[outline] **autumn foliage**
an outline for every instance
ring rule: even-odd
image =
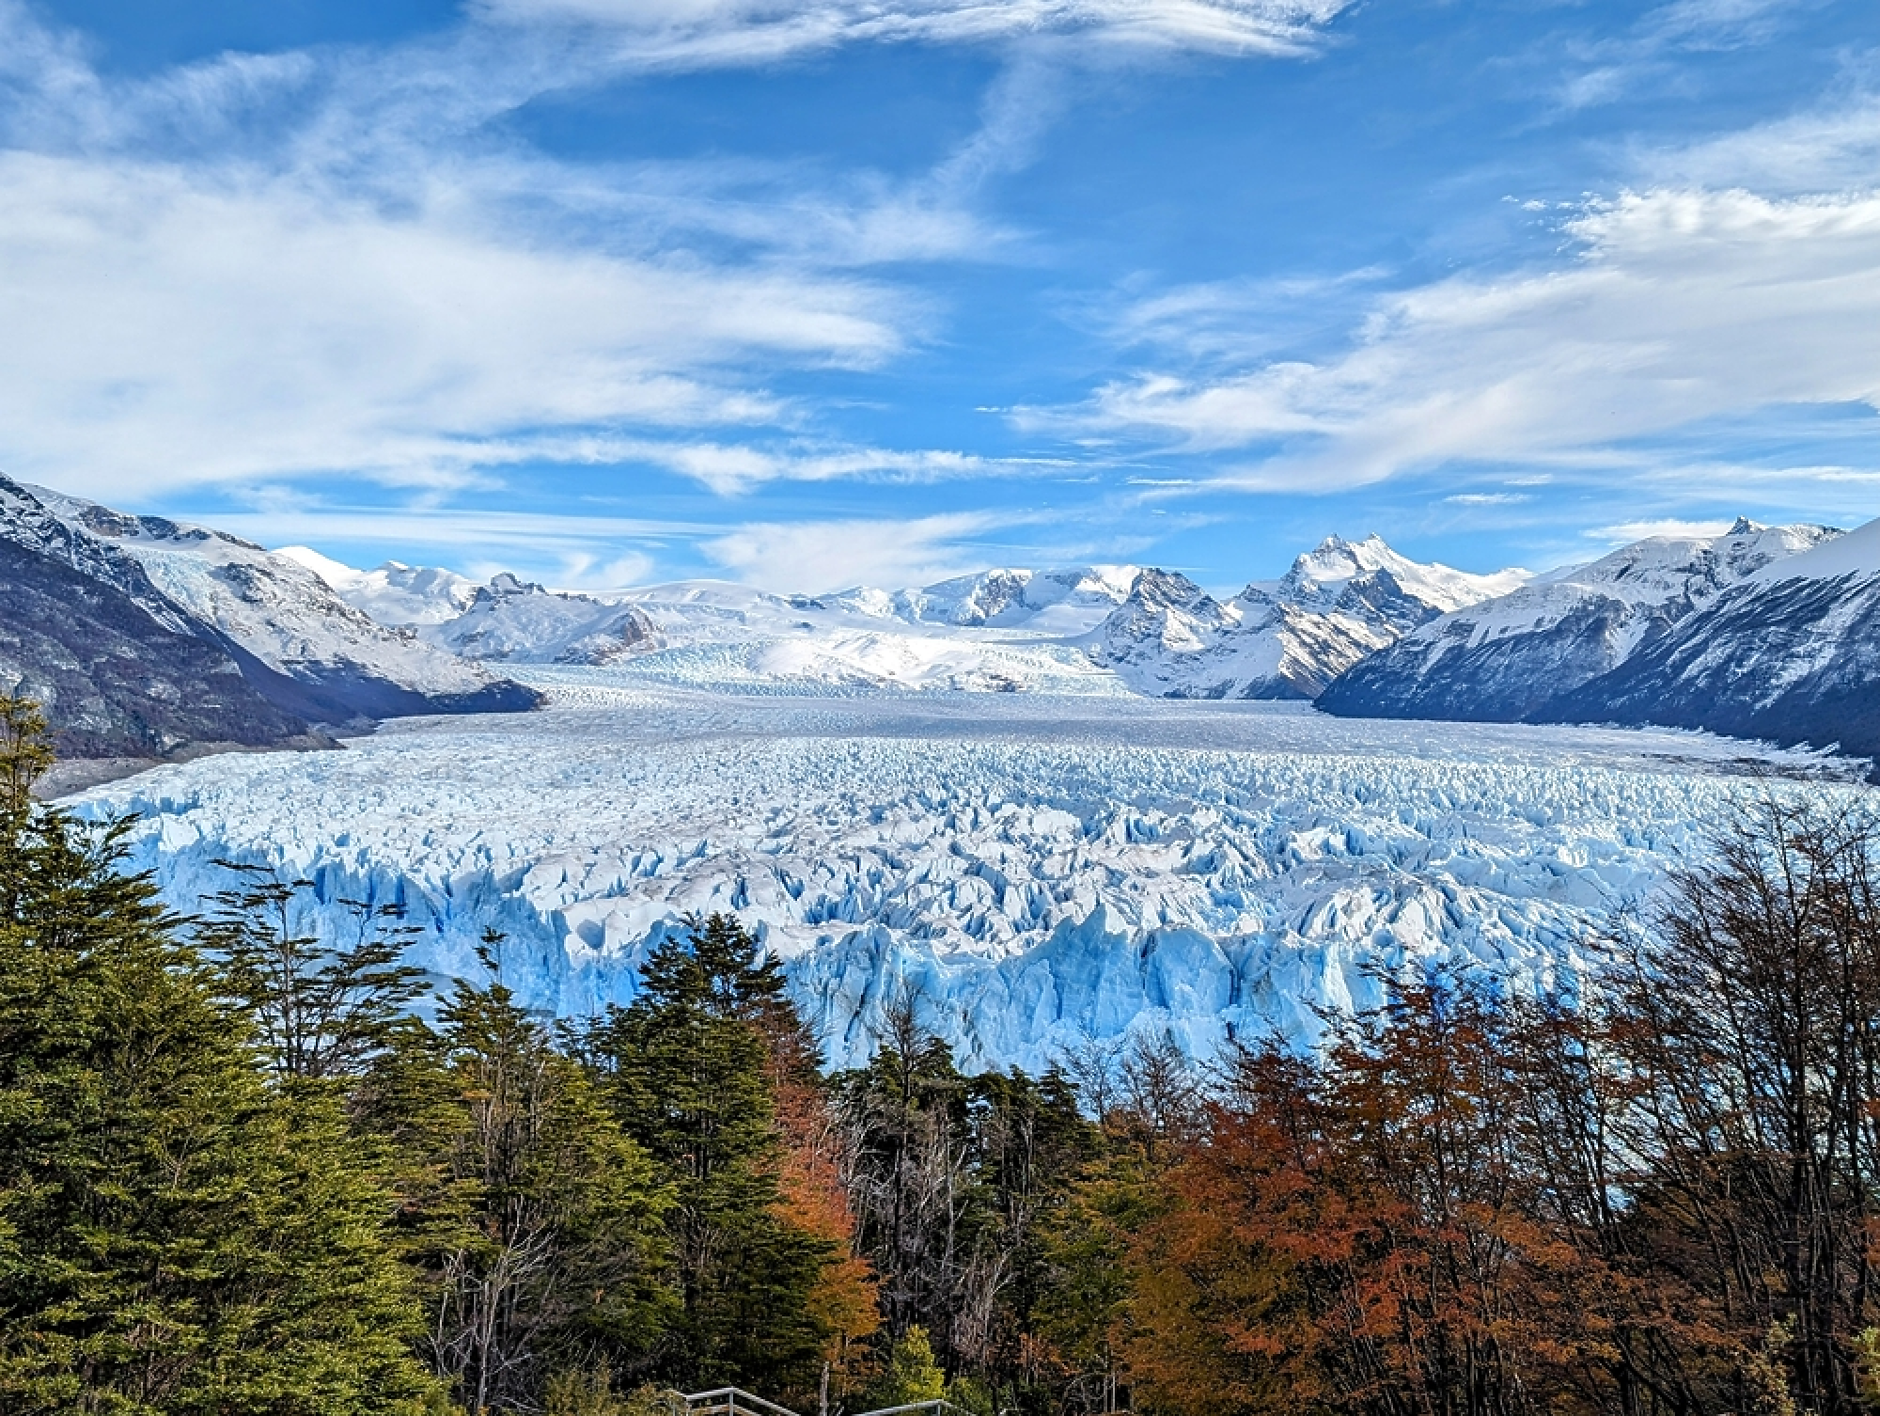
[[[1202,1134],[1160,1180],[1165,1206],[1132,1238],[1124,1355],[1139,1407],[1172,1416],[1275,1411],[1496,1416],[1536,1413],[1852,1412],[1863,1409],[1877,1309],[1873,1264],[1880,1171],[1880,909],[1876,909],[1873,832],[1863,819],[1774,798],[1754,804],[1719,841],[1715,867],[1679,876],[1659,909],[1612,944],[1575,992],[1534,999],[1479,973],[1396,980],[1382,1009],[1330,1021],[1323,1047],[1305,1055],[1275,1044],[1238,1051],[1206,1108]]]
[[[1790,1416],[1855,1416],[1880,1400],[1880,830],[1856,809],[1781,793],[1743,803],[1706,860],[1549,980],[1404,965],[1376,975],[1380,1007],[1326,1018],[1314,1045],[1240,1044],[1199,1065],[1165,1034],[1086,1039],[1043,1073],[963,1070],[917,989],[889,999],[868,1065],[828,1076],[776,962],[735,918],[700,917],[647,953],[634,1000],[577,1025],[536,1017],[505,984],[500,935],[426,1019],[409,1011],[428,983],[399,963],[406,931],[395,910],[359,905],[356,939],[328,941],[301,927],[304,881],[238,865],[189,943],[144,880],[122,874],[122,827],[93,828],[29,795],[47,760],[31,706],[0,696],[0,1413],[169,1416],[653,1416],[660,1386],[740,1385],[827,1415],[942,1398],[967,1416]]]

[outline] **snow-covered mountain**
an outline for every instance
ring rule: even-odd
[[[861,588],[811,600],[800,597],[794,602],[801,606],[849,610],[872,617],[921,624],[1016,630],[1044,636],[1068,638],[1088,633],[1127,599],[1142,572],[1135,566],[1103,565],[1057,570],[1002,568],[950,579],[925,587],[891,592]]]
[[[537,705],[539,696],[474,664],[422,642],[414,634],[381,625],[340,598],[322,578],[297,561],[222,532],[156,517],[136,516],[35,487],[30,492],[51,514],[135,561],[162,595],[196,626],[223,641],[264,696],[308,720],[335,724],[419,713],[517,711]]]
[[[1486,721],[1548,721],[1603,716],[1576,697],[1585,686],[1615,671],[1644,649],[1666,642],[1676,628],[1735,585],[1841,535],[1832,528],[1808,525],[1768,528],[1741,519],[1722,536],[1649,537],[1584,566],[1552,573],[1500,597],[1436,618],[1351,667],[1316,700],[1332,714]]]
[[[550,590],[505,573],[480,586],[460,576],[390,562],[374,571],[357,571],[301,547],[289,550],[357,610],[414,628],[423,641],[467,658],[502,664],[627,664],[649,682],[753,692],[845,693],[872,690],[1127,692],[1079,641],[1125,600],[1139,572],[1135,567],[1101,566],[1063,570],[999,569],[915,589],[892,591],[861,587],[822,596],[780,595],[725,581],[693,580],[618,591],[581,593]]]
[[[225,646],[203,633],[147,576],[140,562],[111,543],[63,521],[27,489],[0,476],[0,688],[37,700],[47,712],[63,758],[159,759],[215,747],[313,745],[308,722],[263,697]]]
[[[479,587],[473,579],[439,567],[413,567],[392,559],[373,570],[357,570],[305,546],[287,546],[275,553],[309,569],[350,605],[383,626],[400,627],[439,624],[461,615],[471,604]]]
[[[1590,720],[1691,727],[1788,744],[1835,746],[1852,755],[1880,757],[1880,520],[1794,556],[1773,561],[1726,589],[1661,635],[1642,642],[1619,666],[1551,703],[1547,716],[1555,720]]]
[[[1230,601],[1220,603],[1186,578],[1163,570],[1143,573],[1126,603],[1101,627],[1097,653],[1134,688],[1157,696],[1248,699],[1313,698],[1347,668],[1439,615],[1507,593],[1528,578],[1516,569],[1483,576],[1409,561],[1374,534],[1355,544],[1334,536],[1299,558],[1280,581],[1252,583]]]
[[[637,605],[606,601],[583,595],[553,592],[506,573],[475,589],[460,616],[421,627],[420,634],[429,642],[466,658],[485,661],[584,664],[603,664],[661,647],[661,634]]]
[[[1373,535],[1357,544],[1330,537],[1277,581],[1255,582],[1224,603],[1175,571],[1112,565],[1056,569],[1000,568],[912,589],[857,588],[819,596],[781,596],[724,582],[697,581],[586,595],[552,591],[501,575],[486,586],[394,563],[361,573],[300,549],[291,551],[354,606],[372,615],[399,615],[428,641],[464,656],[506,663],[604,663],[629,660],[650,680],[745,690],[953,689],[970,691],[1129,692],[1172,697],[1309,698],[1352,663],[1436,615],[1504,592],[1526,578],[1519,570],[1480,576],[1409,561]]]

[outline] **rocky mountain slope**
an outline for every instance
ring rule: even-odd
[[[222,532],[154,517],[131,516],[96,504],[33,488],[39,503],[66,522],[136,560],[151,581],[198,629],[225,642],[264,697],[311,720],[339,724],[425,713],[518,711],[539,705],[540,695],[422,642],[413,633],[383,626],[342,600],[324,580],[299,563]]]
[[[1697,728],[1788,744],[1806,743],[1880,760],[1880,522],[1873,522],[1805,553],[1773,562],[1726,590],[1664,633],[1640,644],[1620,665],[1550,703],[1546,715],[1551,721],[1590,720]]]
[[[1233,599],[1220,603],[1182,575],[1148,570],[1137,579],[1128,601],[1100,628],[1095,652],[1138,691],[1168,697],[1263,699],[1312,698],[1355,663],[1442,614],[1508,592],[1527,578],[1520,570],[1481,576],[1409,561],[1375,535],[1355,544],[1333,536],[1305,555],[1278,581],[1252,583]]]
[[[0,479],[0,601],[5,607],[0,670],[10,688],[44,701],[66,757],[165,758],[225,746],[276,746],[314,741],[312,724],[338,727],[409,714],[516,710],[539,705],[540,694],[383,625],[347,605],[304,566],[222,533],[152,517],[132,517],[96,504]]]
[[[553,592],[505,573],[494,577],[487,585],[475,587],[462,613],[448,621],[420,626],[419,633],[430,643],[473,660],[576,664],[603,664],[660,647],[663,639],[650,618],[635,605],[601,600],[585,595]]]
[[[1742,519],[1722,536],[1650,538],[1474,607],[1436,619],[1345,672],[1318,700],[1318,707],[1340,715],[1495,721],[1655,723],[1826,745],[1880,742],[1871,700],[1880,695],[1880,628],[1872,611],[1880,600],[1880,534],[1870,526],[1848,537],[1822,526],[1760,527]]]
[[[35,699],[44,706],[55,730],[55,744],[64,758],[160,759],[211,746],[279,746],[310,742],[308,722],[262,695],[225,646],[202,634],[150,580],[138,562],[112,545],[64,523],[27,490],[0,477],[0,689]]]

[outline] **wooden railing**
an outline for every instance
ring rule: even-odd
[[[737,1388],[727,1387],[693,1394],[674,1394],[683,1400],[687,1416],[799,1416],[788,1408]],[[853,1416],[912,1416],[916,1413],[925,1413],[929,1416],[972,1416],[969,1412],[944,1398],[903,1404],[853,1414]]]

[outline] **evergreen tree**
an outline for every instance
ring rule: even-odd
[[[666,1246],[662,1220],[671,1195],[657,1180],[646,1153],[626,1136],[581,1066],[556,1048],[548,1031],[522,1008],[501,980],[495,936],[486,936],[487,984],[458,983],[434,1035],[416,1025],[404,1031],[361,1088],[363,1116],[392,1141],[407,1191],[406,1250],[425,1275],[431,1318],[426,1347],[437,1369],[452,1378],[469,1410],[534,1410],[557,1375],[579,1382],[603,1372],[640,1373],[671,1315],[665,1279]]]
[[[946,1378],[938,1363],[925,1329],[914,1324],[892,1344],[880,1375],[868,1392],[868,1403],[878,1409],[942,1400],[947,1394]]]
[[[138,1416],[348,1416],[440,1410],[441,1390],[406,1350],[420,1319],[405,1277],[382,1242],[388,1197],[351,1158],[339,1106],[328,1093],[270,1090],[243,1020],[218,999],[214,977],[182,942],[146,879],[124,874],[124,825],[91,830],[65,812],[33,802],[29,789],[47,763],[43,720],[28,703],[0,697],[0,1408],[13,1416],[81,1412]]]
[[[314,882],[305,878],[283,879],[276,869],[220,859],[217,864],[234,875],[238,883],[209,897],[211,912],[201,931],[201,943],[219,963],[229,991],[250,1018],[275,1072],[283,1078],[320,1079],[355,1076],[371,1062],[427,987],[423,971],[399,962],[417,927],[405,924],[401,907],[350,900],[338,902],[353,917],[353,939],[341,943],[300,931]]]
[[[756,943],[730,916],[714,915],[652,951],[643,969],[640,994],[629,1008],[612,1010],[590,1030],[584,1045],[620,1121],[673,1181],[677,1198],[669,1217],[682,1309],[663,1368],[674,1379],[710,1385],[729,1381],[801,1399],[816,1389],[830,1328],[815,1301],[824,1271],[847,1258],[834,1242],[790,1221],[780,1183],[783,1149],[774,1094],[771,1035],[799,1031],[777,963],[758,959]]]

